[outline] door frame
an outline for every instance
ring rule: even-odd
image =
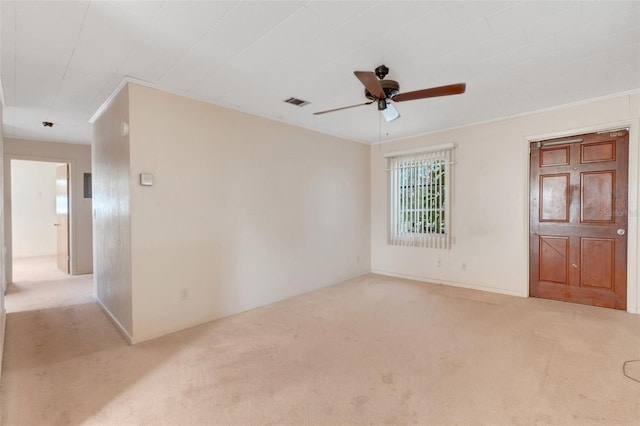
[[[523,294],[529,295],[529,272],[530,264],[529,257],[530,191],[530,161],[529,146],[531,142],[568,137],[597,132],[626,128],[629,133],[628,199],[627,266],[627,312],[640,314],[640,295],[638,279],[639,253],[638,249],[639,237],[639,215],[638,205],[640,186],[639,178],[640,168],[640,119],[629,119],[613,122],[608,122],[590,126],[572,128],[551,132],[524,136],[523,152],[526,174],[523,178],[524,207],[527,214],[527,220],[523,232],[525,263],[526,267],[523,289]]]
[[[62,157],[55,157],[31,155],[4,154],[4,215],[5,237],[4,243],[5,251],[3,254],[5,263],[5,274],[2,292],[6,291],[6,287],[13,282],[13,273],[12,222],[11,165],[11,160],[20,160],[55,163],[69,163],[69,245],[70,267],[70,275],[76,275],[75,258],[76,237],[75,226],[75,217],[74,202],[75,196],[79,193],[76,189],[76,183],[73,178],[73,174],[76,167],[76,161],[70,158]]]
[[[56,221],[55,225],[56,231],[56,244],[57,248],[56,255],[56,261],[58,269],[62,271],[66,274],[70,274],[71,270],[70,253],[70,225],[71,225],[69,212],[70,198],[70,194],[71,168],[69,163],[52,163],[56,165]],[[60,211],[60,198],[64,196],[65,206],[64,212]],[[61,186],[60,181],[64,180],[64,186]],[[60,173],[64,171],[64,179]],[[61,224],[60,219],[63,219]]]

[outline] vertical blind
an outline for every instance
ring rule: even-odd
[[[389,244],[396,245],[447,249],[451,246],[450,223],[450,195],[451,167],[453,160],[453,143],[416,151],[406,151],[386,154],[389,164],[389,219],[388,240]]]

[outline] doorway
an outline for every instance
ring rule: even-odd
[[[529,296],[624,310],[627,306],[627,253],[629,136],[627,130],[582,135],[574,137],[530,143],[530,247]]]
[[[56,266],[63,273],[69,275],[69,164],[41,161],[15,160],[11,161],[11,209],[12,259],[14,274],[20,279],[21,269],[31,268],[35,265],[46,270],[49,266],[55,270]]]

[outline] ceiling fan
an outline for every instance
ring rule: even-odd
[[[380,65],[375,69],[375,73],[368,71],[354,71],[355,75],[365,87],[365,97],[371,101],[358,104],[317,112],[313,115],[318,115],[365,105],[369,105],[376,102],[378,109],[388,122],[399,118],[400,114],[390,102],[400,102],[427,98],[460,94],[464,93],[466,88],[466,83],[461,83],[424,89],[420,90],[402,93],[399,92],[400,87],[397,81],[384,79],[389,72],[389,68],[384,65]]]

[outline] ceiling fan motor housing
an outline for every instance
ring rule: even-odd
[[[385,94],[385,99],[389,99],[399,93],[399,82],[392,80],[379,80]],[[365,88],[365,94],[366,98],[374,101],[379,100],[367,90]]]

